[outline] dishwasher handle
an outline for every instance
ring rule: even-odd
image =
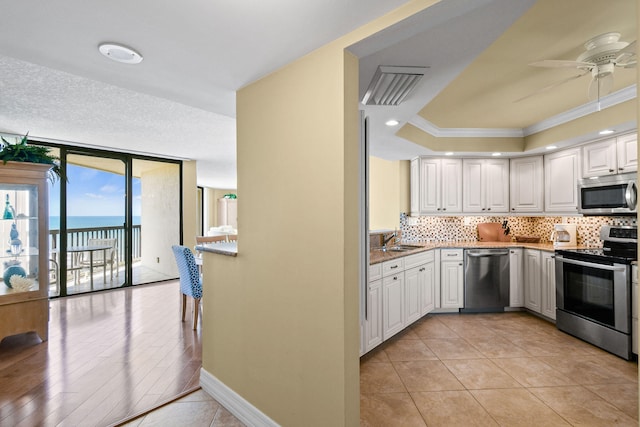
[[[506,249],[502,250],[468,250],[466,251],[466,255],[470,257],[483,257],[500,256],[504,256],[509,255],[509,251]]]

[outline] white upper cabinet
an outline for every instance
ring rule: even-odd
[[[580,148],[573,148],[546,155],[544,157],[545,191],[545,212],[552,212],[577,213],[578,206],[577,183],[581,176],[580,164]]]
[[[418,195],[417,205],[419,205],[419,214],[448,213],[458,213],[462,211],[462,159],[419,158],[418,176],[416,181],[413,162],[412,164],[411,177],[412,212],[414,203],[414,194]]]
[[[616,138],[582,146],[583,168],[583,178],[608,175],[617,174],[617,159]]]
[[[496,213],[508,212],[509,208],[509,159],[463,159],[463,212],[486,213]]]
[[[617,138],[617,161],[618,173],[637,172],[637,133],[633,133],[627,135],[621,136]]]
[[[583,165],[583,177],[585,178],[617,174],[637,171],[637,134],[634,133],[610,139],[588,144],[582,147]]]
[[[544,201],[544,187],[543,156],[531,156],[533,157],[515,158],[510,160],[510,204],[512,212],[542,212]]]

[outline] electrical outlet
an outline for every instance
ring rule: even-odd
[[[467,216],[465,216],[464,219],[464,225],[467,226],[471,225],[471,218]]]

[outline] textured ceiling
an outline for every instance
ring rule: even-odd
[[[52,2],[0,0],[3,21],[0,31],[0,134],[23,134],[75,144],[198,160],[198,185],[220,188],[236,188],[235,126],[235,90],[403,4],[406,0],[310,0],[304,2],[289,0],[227,2],[186,0],[181,2],[131,1],[89,2],[78,0]],[[605,31],[620,31],[624,41],[635,35],[635,0],[443,0],[424,11],[352,47],[361,60],[361,89],[366,86],[377,65],[426,65],[431,66],[414,94],[397,108],[365,107],[372,124],[372,154],[391,159],[406,159],[424,152],[425,148],[395,135],[396,130],[382,125],[390,117],[405,123],[432,122],[443,128],[522,127],[556,111],[585,103],[588,77],[584,77],[551,93],[537,95],[515,105],[513,100],[564,77],[569,70],[534,69],[525,64],[538,59],[576,58],[585,39]],[[98,55],[97,44],[105,41],[120,42],[141,51],[145,60],[138,66],[118,64]],[[615,77],[619,86],[634,80],[635,71],[617,69]]]
[[[0,0],[1,18],[0,37],[0,133],[22,134],[85,145],[129,150],[196,159],[198,163],[198,184],[218,188],[236,188],[235,140],[235,90],[403,4],[406,0],[331,0],[213,1],[185,0],[177,2],[160,2],[152,0],[88,2],[81,0],[54,2]],[[136,66],[116,63],[100,56],[97,45],[107,40],[132,46],[144,56],[143,62]]]

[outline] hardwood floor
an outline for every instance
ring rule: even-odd
[[[198,387],[201,362],[201,343],[200,328],[193,332],[191,322],[181,322],[179,285],[177,280],[169,282],[65,298],[50,301],[49,341],[42,343],[35,334],[26,334],[9,337],[0,342],[0,426],[66,425],[81,426],[107,426],[166,402],[180,394]]]

